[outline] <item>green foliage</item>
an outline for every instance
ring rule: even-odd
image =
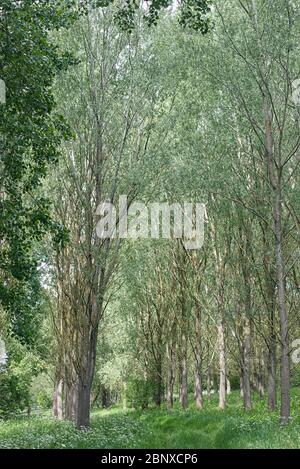
[[[0,371],[0,393],[1,397],[0,402],[0,418],[7,418],[12,416],[19,412],[30,408],[31,404],[30,389],[32,378],[36,374],[41,370],[42,365],[39,358],[16,340],[11,340],[7,345],[8,361],[4,368],[3,366]]]
[[[196,31],[200,31],[202,34],[206,34],[209,30],[211,23],[210,19],[207,15],[209,14],[211,10],[210,6],[211,2],[208,0],[185,0],[182,2],[180,19],[179,21],[182,26],[190,28]]]
[[[231,390],[240,390],[240,376],[237,374],[233,374],[235,375],[230,376],[230,382]]]
[[[183,0],[179,6],[179,22],[182,26],[191,28],[198,31],[202,34],[206,34],[209,30],[211,22],[208,16],[210,10],[211,0]],[[113,4],[116,4],[115,20],[122,30],[125,31],[132,32],[135,28],[137,16],[140,16],[140,3],[136,0],[124,0],[122,3],[114,0],[87,0],[82,3],[83,8],[87,13],[89,4],[90,7],[107,7]],[[172,0],[148,0],[146,11],[142,10],[142,15],[148,26],[157,25],[161,11],[165,10],[172,4]]]
[[[29,404],[29,396],[28,392],[24,391],[24,387],[19,379],[11,370],[5,371],[2,369],[0,372],[0,391],[1,395],[0,408],[0,418],[7,418],[14,415],[19,411],[25,409]]]
[[[126,392],[126,397],[127,405],[136,409],[143,409],[147,408],[152,397],[155,389],[155,384],[150,380],[146,380],[139,378],[131,378],[127,385]]]
[[[37,283],[36,276],[37,260],[33,250],[36,243],[40,241],[49,230],[56,230],[50,215],[50,202],[44,197],[41,186],[46,176],[49,165],[57,161],[60,153],[60,142],[69,136],[69,130],[63,117],[55,112],[55,101],[52,88],[56,76],[74,62],[73,58],[65,51],[61,54],[49,38],[49,31],[63,27],[68,27],[77,16],[74,1],[43,0],[39,2],[3,0],[0,9],[0,62],[1,78],[6,84],[6,103],[1,105],[0,122],[0,235],[1,242],[0,257],[0,302],[4,309],[9,311],[13,332],[30,342],[30,328],[33,323],[29,318],[36,304]]]
[[[43,372],[34,377],[31,384],[30,391],[31,400],[32,404],[40,409],[50,409],[52,405],[53,401],[53,382],[50,378],[48,373]]]

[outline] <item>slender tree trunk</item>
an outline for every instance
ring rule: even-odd
[[[212,237],[214,241],[214,251],[216,266],[216,285],[218,292],[217,296],[218,312],[218,324],[217,328],[218,334],[219,362],[219,408],[224,410],[226,406],[226,350],[225,327],[225,300],[224,295],[225,277],[227,257],[229,252],[229,245],[226,246],[224,258],[222,259],[219,252],[217,239],[216,226],[212,223],[211,225]]]
[[[243,400],[244,400],[244,385],[243,378],[242,367],[241,365],[240,378],[240,395]]]
[[[252,308],[251,295],[251,275],[249,266],[251,254],[251,235],[249,234],[250,230],[247,221],[243,220],[239,230],[240,234],[240,251],[241,267],[244,283],[244,292],[243,301],[245,312],[243,316],[242,333],[241,369],[242,379],[243,397],[244,409],[249,411],[252,407],[251,396],[251,385],[250,383],[251,371],[250,367],[251,363],[251,312]]]
[[[181,361],[181,397],[180,395],[181,401],[181,406],[185,411],[188,407],[188,375],[187,354],[187,337],[185,327],[184,327],[182,332],[182,336],[181,353],[182,354]]]
[[[178,356],[178,383],[179,399],[180,404],[182,401],[182,363],[181,350],[180,353]]]
[[[266,354],[264,353],[262,353],[260,359],[260,366],[259,371],[260,369],[259,380],[259,390],[261,398],[264,398],[265,394],[266,376],[266,367],[265,360]]]
[[[202,409],[203,407],[202,385],[201,371],[200,373],[199,368],[196,361],[195,368],[195,398],[196,408],[198,409]]]
[[[276,380],[277,359],[276,352],[276,340],[275,317],[275,280],[274,282],[275,273],[273,267],[273,263],[270,265],[269,254],[270,248],[267,242],[267,234],[264,233],[265,247],[264,263],[265,269],[265,286],[267,294],[267,299],[266,303],[269,314],[269,326],[268,349],[268,355],[267,359],[268,365],[268,408],[271,412],[275,410],[277,405]]]
[[[245,321],[243,335],[243,347],[242,370],[242,382],[243,396],[244,406],[245,410],[250,410],[252,407],[251,396],[250,373],[250,362],[251,340],[251,333],[249,317],[248,319],[246,316]]]
[[[196,304],[195,323],[195,364],[195,401],[197,409],[203,409],[202,382],[201,370],[202,364],[202,360],[201,337],[201,313],[199,304]]]
[[[167,407],[169,411],[173,408],[174,400],[174,394],[175,372],[175,345],[172,336],[171,345],[170,343],[167,350],[168,360],[167,385]]]
[[[225,339],[225,322],[223,317],[218,326],[218,332],[219,354],[219,408],[224,410],[226,406],[226,362]]]
[[[157,407],[160,407],[161,405],[162,391],[162,367],[161,358],[159,355],[158,359],[159,361],[157,365],[156,374],[155,396],[155,403]]]
[[[286,307],[285,270],[285,265],[282,250],[282,185],[281,180],[282,176],[281,172],[282,170],[280,156],[278,156],[278,161],[275,160],[273,135],[272,134],[271,110],[267,100],[268,90],[265,90],[263,107],[264,113],[266,158],[267,158],[268,171],[270,183],[273,191],[273,214],[275,241],[276,282],[277,286],[278,305],[280,324],[281,352],[281,411],[280,413],[282,425],[288,422],[290,414],[290,374],[289,345],[288,318]]]
[[[106,386],[102,386],[101,393],[101,405],[103,409],[106,409],[110,407],[110,391]]]
[[[281,216],[281,187],[279,186],[275,194],[274,209],[275,244],[276,264],[277,287],[278,295],[278,302],[280,322],[281,354],[281,423],[285,425],[288,421],[290,416],[290,372],[289,349],[288,315],[287,317],[285,294],[285,270],[282,252],[282,239]]]
[[[275,411],[277,403],[276,388],[276,337],[274,327],[274,313],[271,317],[270,334],[269,348],[268,359],[268,407],[270,411]]]
[[[231,386],[229,378],[226,378],[226,394],[229,395],[231,394]]]

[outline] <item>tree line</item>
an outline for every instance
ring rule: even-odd
[[[89,427],[91,405],[101,397],[106,406],[110,398],[144,408],[152,403],[172,409],[175,398],[187,410],[191,391],[200,410],[215,391],[219,393],[219,407],[224,410],[230,387],[239,387],[246,412],[252,408],[252,393],[267,394],[270,412],[279,405],[282,425],[290,419],[290,386],[298,383],[297,365],[291,359],[299,327],[299,100],[295,91],[299,72],[299,3],[286,0],[264,2],[259,0],[184,3],[182,8],[160,13],[160,22],[150,8],[168,7],[168,3],[152,2],[148,12],[156,28],[149,28],[142,9],[120,9],[119,4],[83,5],[85,12],[78,12],[78,2],[43,2],[23,8],[7,1],[1,11],[1,45],[10,29],[16,27],[16,47],[1,47],[9,103],[1,109],[1,226],[1,316],[6,343],[14,343],[10,356],[13,361],[16,340],[50,366],[54,387],[53,411],[56,417],[73,421],[79,429]],[[130,202],[205,202],[205,240],[201,250],[188,250],[181,240],[136,240],[100,239],[96,236],[97,208],[104,199],[113,203],[124,193]],[[41,326],[46,329],[49,358],[41,349]],[[130,18],[130,25],[115,19]]]

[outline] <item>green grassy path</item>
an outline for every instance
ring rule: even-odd
[[[237,393],[232,393],[229,399],[227,409],[223,412],[218,410],[216,399],[208,406],[207,402],[205,409],[199,412],[192,408],[188,412],[183,412],[176,408],[173,412],[151,409],[145,412],[129,411],[118,409],[94,412],[91,431],[85,432],[76,431],[71,424],[56,421],[45,415],[38,417],[22,418],[0,423],[0,448],[183,448],[190,449],[213,448],[300,448],[300,390],[293,390],[292,403],[292,421],[286,428],[280,428],[279,423],[278,412],[271,414],[266,410],[265,402],[256,399],[253,410],[245,415],[242,409],[240,399]]]

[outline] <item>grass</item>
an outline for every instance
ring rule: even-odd
[[[227,409],[221,412],[217,407],[216,396],[209,405],[206,401],[205,410],[198,411],[192,406],[186,413],[176,408],[171,413],[164,410],[151,409],[143,412],[139,411],[126,411],[116,408],[106,411],[97,411],[93,413],[91,430],[84,432],[79,432],[69,423],[56,421],[49,416],[45,415],[38,417],[24,417],[0,423],[0,448],[156,448],[182,448],[191,449],[214,448],[300,448],[300,389],[294,389],[292,393],[292,415],[291,422],[284,428],[279,427],[279,412],[269,413],[266,409],[266,403],[255,396],[253,410],[247,413],[243,411],[239,395],[235,392],[229,396]]]

